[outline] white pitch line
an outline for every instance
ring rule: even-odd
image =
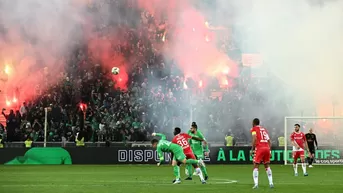
[[[219,182],[215,182],[215,184],[229,184],[236,183],[239,181],[227,179],[213,179],[210,181],[221,181]]]
[[[98,184],[40,184],[30,185],[26,184],[22,184],[4,185],[0,185],[0,187],[6,188],[11,187],[67,187],[82,186],[101,187],[116,185],[118,183],[115,183],[111,184],[102,184],[104,185]],[[153,184],[152,185],[150,181],[150,184],[140,184],[140,186],[144,185],[145,186],[175,186],[175,185],[171,183]],[[277,183],[276,186],[279,184],[280,185],[305,185],[305,183]],[[223,184],[221,185],[228,184],[233,184],[230,182],[225,182],[221,183],[209,183],[207,184],[214,185],[218,185]],[[185,184],[181,183],[180,186],[191,186],[200,185],[198,184]],[[331,186],[334,184],[319,184],[322,186]]]
[[[165,181],[161,182],[151,181],[145,181],[134,180],[130,181],[96,181],[96,183],[95,184],[93,180],[92,182],[94,183],[71,184],[8,184],[4,184],[0,185],[0,187],[63,187],[84,186],[94,186],[92,187],[110,186],[115,185],[119,183],[129,183],[127,184],[134,183],[139,183],[139,185],[150,186],[170,186],[174,185],[170,182],[170,183],[165,182]],[[238,182],[237,180],[221,179],[211,179],[208,184],[215,185],[233,184]],[[287,182],[278,182],[280,183],[275,183],[275,185],[306,185],[306,183],[296,182],[289,183]],[[179,185],[184,186],[189,186],[200,185],[197,183],[198,184],[190,183],[182,183]],[[330,184],[319,184],[322,186],[330,186],[334,184],[332,183]],[[104,184],[99,184],[99,183],[103,183]]]
[[[118,184],[106,184],[102,185],[96,184],[76,184],[70,185],[64,184],[66,185],[60,184],[61,185],[54,184],[48,185],[50,184],[40,185],[28,185],[20,184],[16,185],[15,184],[11,185],[0,185],[0,187],[6,188],[11,187],[68,187],[81,186],[98,187],[113,186]],[[168,184],[165,183],[161,184],[140,184],[140,186],[175,186],[179,185],[177,184],[168,183]],[[190,186],[201,185],[199,184],[185,184],[181,183],[180,186]],[[213,184],[209,183],[209,184],[214,185],[221,185],[219,184]],[[221,183],[224,184],[226,183]]]
[[[93,184],[89,183],[85,184],[18,184],[0,185],[0,187],[60,187],[79,186],[98,186],[96,187],[103,186],[108,186],[119,183],[139,183],[142,185],[151,186],[170,185],[174,185],[171,183],[154,183],[154,181],[137,181],[133,180],[131,181],[96,181],[99,183]],[[239,182],[235,180],[219,179],[214,179],[210,181],[209,184],[228,184],[236,183]],[[183,185],[197,185],[193,183],[189,184],[180,184]],[[98,184],[100,183],[106,183],[104,184]],[[223,182],[218,182],[218,181],[222,181]]]

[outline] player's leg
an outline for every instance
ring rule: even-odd
[[[272,171],[270,167],[270,156],[271,158],[270,150],[268,149],[266,149],[263,159],[264,166],[266,171],[270,187],[270,188],[274,188],[273,182]]]
[[[184,160],[182,162],[185,164],[190,164],[194,165],[193,164],[197,165],[198,164],[203,165],[201,164],[204,164],[199,161],[194,159],[188,159],[188,161],[185,157]],[[198,167],[197,166],[196,171],[201,180],[203,184],[206,184],[206,181],[205,181],[202,173],[200,168]]]
[[[311,168],[312,168],[312,161],[311,156],[312,158],[311,149],[307,156],[308,167]]]
[[[254,184],[253,189],[259,188],[258,187],[258,180],[259,170],[258,172],[259,168],[259,163],[254,163],[253,170],[253,178]]]
[[[264,163],[265,168],[269,183],[270,187],[270,188],[274,188],[273,182],[272,171],[270,167],[269,163],[265,164]]]
[[[184,164],[199,164],[200,166],[205,164],[204,163],[202,160],[189,159],[186,159],[186,157],[184,153],[182,152],[175,152],[174,154],[176,158],[176,160],[177,160],[183,163]]]
[[[193,173],[192,164],[186,164],[186,169],[185,167],[186,173],[187,177],[188,176],[185,180],[192,180]]]
[[[200,168],[205,178],[205,180],[208,180],[208,173],[206,167],[206,165],[204,164],[200,166]],[[204,153],[202,152],[199,154],[197,154],[195,155],[197,160],[204,160]]]
[[[182,162],[182,163],[187,164],[198,164],[203,165],[203,162],[201,160],[189,159],[187,161],[186,157],[183,161],[181,158]]]
[[[175,179],[171,182],[173,183],[177,183],[175,184],[180,183],[181,183],[181,178],[178,180]],[[183,164],[181,162],[177,161],[177,165],[180,169],[180,166]],[[181,175],[180,170],[176,171],[180,174],[177,175]],[[173,166],[173,170],[175,171],[176,170]],[[176,175],[178,174],[173,174]]]
[[[299,157],[299,155],[298,151],[293,151],[293,163],[294,175],[297,176],[298,176],[298,166],[297,161]]]
[[[310,152],[309,151],[306,158],[307,160],[309,169],[310,168],[312,168],[312,158],[311,160],[312,154],[312,150],[310,146],[309,148]]]
[[[197,166],[199,165],[194,165],[193,163],[193,166],[197,175],[198,175],[200,179],[203,183],[207,183],[206,182],[203,175],[202,170]]]
[[[313,147],[313,149],[311,148],[308,150],[310,151],[308,157],[308,163],[310,168],[314,167],[312,165],[314,161],[314,157],[315,153],[314,155],[315,152]]]
[[[195,170],[198,166],[197,164],[186,164],[186,172],[187,178],[184,180],[192,180],[193,178],[192,179],[193,175],[193,168],[192,170],[193,166]],[[186,153],[185,156],[186,154],[186,159],[195,159],[195,157],[193,153]]]
[[[186,170],[186,175],[191,178],[192,178],[193,175],[197,175],[195,170],[193,171],[194,166],[190,165],[187,165],[186,169],[187,171]],[[194,150],[192,147],[192,151],[194,155]]]
[[[207,183],[206,182],[203,175],[202,171],[197,164],[193,164],[194,170],[195,168],[196,173],[200,178],[200,179],[203,183]],[[194,154],[192,153],[190,153],[186,155],[187,157],[187,159],[193,159],[195,160],[196,158]]]
[[[306,169],[305,156],[304,151],[300,151],[299,154],[300,152],[300,157],[302,165],[302,168],[304,176],[308,176],[307,171],[306,173]]]
[[[185,180],[192,180],[193,173],[192,173],[193,171],[192,170],[193,166],[195,169],[197,166],[197,164],[192,164],[194,165],[190,164],[186,164],[186,168],[184,169],[186,169],[186,173],[187,177]],[[184,154],[186,155],[186,159],[193,159],[192,155],[190,154]]]
[[[177,160],[185,164],[198,164],[203,165],[203,163],[200,159],[199,161],[194,159],[188,159],[187,161],[185,154],[182,152],[178,152],[174,153]],[[203,184],[207,183],[206,182],[203,178],[202,174],[200,169],[198,167],[198,173],[201,179]]]
[[[312,167],[312,163],[311,154],[310,152],[307,157],[308,164],[310,168]]]
[[[177,184],[181,183],[180,174],[180,163],[178,163],[174,155],[172,162],[173,170],[175,178],[175,181],[174,179],[173,184]]]
[[[176,159],[178,161],[183,163],[184,164],[203,164],[202,162],[194,159],[186,159],[186,156],[183,151],[177,151],[172,153],[174,153],[175,160]]]
[[[259,169],[259,165],[261,161],[261,153],[260,151],[256,151],[253,159],[253,178],[254,184],[253,189],[259,188],[258,187],[258,183]]]
[[[312,152],[311,155],[312,153],[311,158],[311,166],[313,167],[312,163],[313,164],[315,160],[315,152],[314,148]]]

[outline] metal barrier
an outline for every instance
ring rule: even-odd
[[[121,142],[111,142],[109,143],[109,147],[151,147],[151,143],[148,141],[146,142],[125,142],[127,143]],[[45,147],[74,147],[76,146],[74,142],[47,142]],[[5,143],[5,148],[21,148],[25,147],[24,141],[20,141],[22,142],[9,142]],[[105,142],[85,142],[85,146],[88,147],[107,147]],[[218,147],[223,146],[223,143],[213,142],[214,143],[209,142],[209,146],[212,147]],[[44,147],[44,142],[34,142],[32,147]],[[245,145],[243,146],[247,146],[249,145]],[[244,145],[239,145],[242,146]]]
[[[73,142],[47,142],[46,145],[46,147],[76,147],[76,144]],[[24,142],[9,142],[4,144],[5,146],[5,148],[22,148],[25,146]],[[106,147],[106,143],[104,142],[85,142],[85,146],[88,147]],[[131,147],[131,143],[113,142],[111,142],[110,145],[112,147],[124,147],[126,146]],[[44,147],[44,142],[35,142],[31,145],[34,147]]]

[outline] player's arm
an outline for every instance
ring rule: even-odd
[[[152,136],[157,136],[161,137],[162,140],[166,140],[166,135],[165,135],[161,133],[152,133]]]
[[[271,152],[272,148],[272,141],[269,139],[268,138],[268,143],[270,151],[270,159],[272,156],[272,150]]]
[[[308,144],[306,140],[305,141],[305,149],[309,152]]]
[[[171,142],[175,144],[177,144],[177,142],[176,137],[174,137]]]
[[[159,162],[157,165],[159,166],[160,164],[164,162],[164,156],[163,152],[159,146],[157,149],[158,156],[160,161]]]
[[[252,148],[250,152],[250,156],[253,156],[254,152],[256,145],[257,140],[256,131],[254,130],[251,131],[252,137],[252,143],[251,144]]]
[[[291,140],[293,146],[297,148],[299,148],[299,145],[293,140]]]
[[[305,138],[305,134],[303,138],[305,146],[305,151],[306,149],[309,153],[309,149],[306,137]]]
[[[183,135],[188,139],[191,139],[204,142],[206,145],[207,143],[204,138],[202,138],[198,136],[196,136],[192,134],[192,135],[187,134]],[[190,141],[192,140],[188,140]]]
[[[191,136],[192,136],[192,134],[189,130],[187,134]],[[189,144],[192,145],[192,140],[188,140]]]
[[[183,136],[187,139],[191,139],[199,141],[204,141],[204,138],[200,136],[197,136],[193,134],[183,134]]]
[[[204,139],[194,136],[193,136],[190,138],[198,141],[202,141],[206,147],[207,146],[208,146],[206,141]]]
[[[206,140],[201,131],[198,131],[197,134],[200,138],[204,139],[204,146],[203,144],[204,150],[205,152],[209,152],[208,144]]]
[[[316,137],[315,133],[314,135],[313,133],[314,137],[314,141],[317,149],[318,149],[318,145]]]
[[[207,141],[205,139],[204,143],[203,148],[204,146],[204,151],[207,152],[209,152],[209,147]]]
[[[190,136],[191,139],[199,141],[203,141],[205,140],[201,138],[196,136]]]
[[[251,133],[252,135],[252,142],[251,147],[252,145],[252,150],[254,150],[256,146],[257,137],[256,136],[256,131],[253,130]]]
[[[300,148],[298,144],[296,143],[294,139],[294,135],[292,133],[290,137],[292,145],[298,149]]]
[[[269,147],[271,150],[272,146],[272,142],[269,138],[268,140]]]
[[[270,150],[271,150],[272,146],[272,140],[271,140],[269,135],[267,131],[268,136],[267,134],[268,137],[267,140]]]

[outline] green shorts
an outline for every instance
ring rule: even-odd
[[[177,151],[172,153],[174,154],[173,159],[173,160],[180,161],[181,162],[185,160],[186,158],[185,153],[184,155],[183,151]]]
[[[202,159],[204,159],[204,152],[202,151],[193,151],[195,156],[197,159],[197,160]]]
[[[195,154],[195,156],[197,160],[202,159],[203,161],[204,157],[204,154]]]

